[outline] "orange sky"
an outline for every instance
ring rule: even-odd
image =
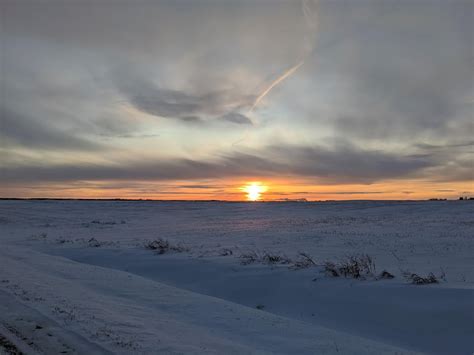
[[[390,181],[371,184],[316,185],[300,180],[287,181],[275,180],[228,180],[213,184],[208,181],[191,184],[187,182],[180,183],[176,182],[171,183],[135,182],[133,186],[119,187],[117,182],[86,182],[67,184],[40,184],[27,188],[23,187],[5,186],[0,189],[1,197],[38,198],[42,197],[61,198],[113,198],[136,199],[185,200],[222,200],[237,201],[248,200],[247,187],[255,182],[264,187],[266,191],[261,193],[260,199],[265,200],[299,199],[316,200],[421,200],[432,198],[441,198],[456,199],[462,196],[471,196],[474,187],[472,182],[447,183],[419,181]]]

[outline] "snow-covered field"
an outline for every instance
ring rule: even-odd
[[[472,354],[474,347],[474,201],[399,202],[249,203],[122,201],[4,201],[0,205],[0,354],[17,349],[27,353],[206,353],[227,354],[258,353],[311,354],[403,354],[407,353]],[[333,276],[326,262],[334,262],[336,270],[347,257],[369,255],[376,266],[359,278]],[[413,285],[407,275],[415,274],[426,278],[431,272],[439,283]],[[393,275],[392,280],[379,277],[384,270]],[[158,249],[146,249],[145,244]]]

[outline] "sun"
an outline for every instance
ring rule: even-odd
[[[261,184],[262,183],[256,182],[251,182],[242,188],[243,191],[246,192],[246,196],[248,201],[257,201],[261,199],[263,193],[267,191],[268,187]]]

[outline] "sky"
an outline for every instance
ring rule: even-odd
[[[310,200],[455,198],[474,195],[474,37],[474,0],[165,0],[1,0],[0,165],[0,197],[52,197],[246,200],[249,186],[261,186],[263,200],[304,198]]]

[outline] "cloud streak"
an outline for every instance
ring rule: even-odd
[[[42,124],[41,117],[32,118],[13,111],[5,107],[0,107],[0,111],[2,116],[0,122],[0,139],[3,146],[17,146],[25,148],[52,150],[83,151],[98,151],[104,149],[103,145],[91,140],[77,136],[71,132],[61,130],[49,125]]]
[[[310,56],[314,50],[316,45],[316,38],[318,30],[318,0],[302,0],[302,12],[309,31],[304,44],[304,52],[301,60],[283,73],[270,83],[257,97],[249,110],[251,111],[255,110],[264,97],[268,95],[273,89],[296,72],[305,62],[308,56]]]
[[[263,152],[255,153],[237,152],[223,155],[215,159],[209,160],[176,159],[172,160],[161,160],[144,163],[138,162],[124,162],[107,165],[74,165],[28,166],[6,169],[2,177],[3,181],[29,181],[31,175],[43,181],[98,180],[188,180],[245,177],[265,177],[292,176],[312,178],[319,182],[332,184],[352,182],[369,183],[385,179],[402,178],[419,172],[425,168],[432,166],[433,162],[427,158],[411,157],[400,157],[378,151],[369,151],[349,146],[342,146],[331,149],[320,147],[275,146],[266,148]]]
[[[136,109],[153,116],[175,119],[184,123],[208,123],[211,121],[224,121],[240,125],[251,125],[252,121],[245,115],[239,112],[244,107],[253,99],[253,95],[246,95],[230,90],[226,90],[214,91],[202,94],[192,94],[184,91],[159,88],[156,84],[144,78],[139,74],[131,75],[135,70],[131,69],[126,76],[120,75],[115,76],[114,80],[119,90],[125,97]]]

